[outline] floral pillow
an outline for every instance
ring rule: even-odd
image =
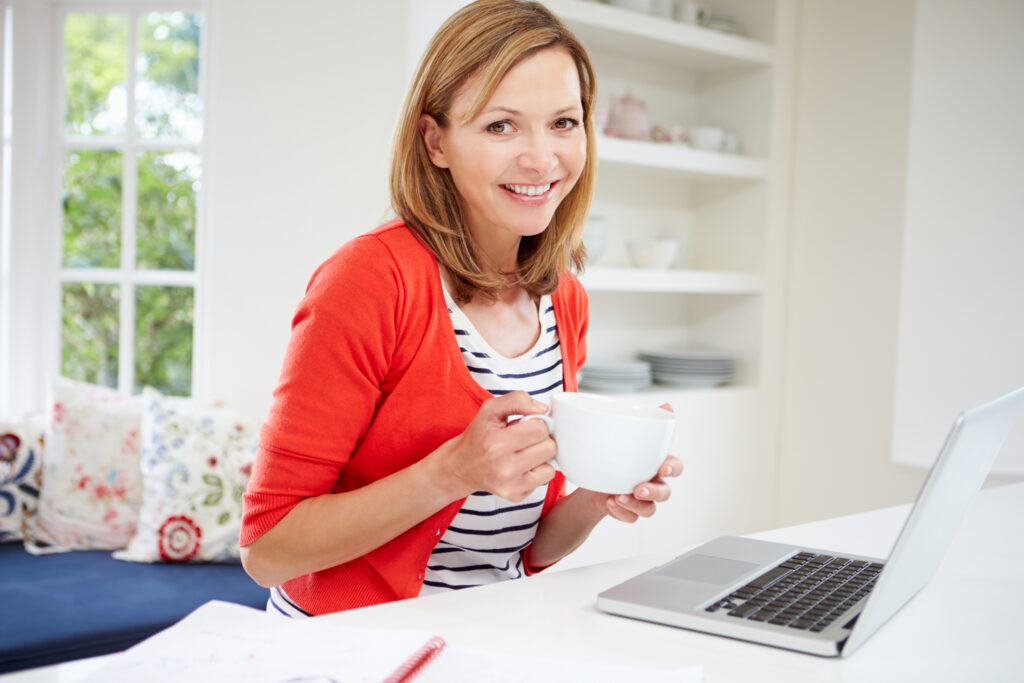
[[[41,553],[80,549],[116,549],[124,547],[133,533],[141,501],[141,478],[139,470],[139,430],[141,422],[141,397],[124,397],[113,389],[58,377],[54,385],[39,502],[36,513],[26,518],[25,530],[26,548],[31,552]]]
[[[141,467],[143,482],[143,496],[136,534],[125,549],[114,553],[116,559],[141,562],[232,561],[239,557],[238,541],[242,511],[242,499],[255,457],[259,426],[259,421],[246,419],[228,410],[199,407],[190,401],[165,397],[157,390],[148,387],[143,390],[142,449]]]
[[[22,539],[24,535],[23,525],[25,517],[34,513],[38,505],[46,418],[43,412],[19,420],[11,421],[0,420],[0,543]]]

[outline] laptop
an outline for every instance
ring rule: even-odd
[[[602,592],[596,601],[599,609],[612,614],[823,656],[849,656],[930,581],[1011,429],[1024,408],[1024,387],[959,415],[953,425],[887,560],[730,536],[717,538],[664,564]]]

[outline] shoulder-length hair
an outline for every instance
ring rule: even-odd
[[[392,143],[390,189],[393,208],[453,275],[456,301],[467,302],[476,292],[493,299],[509,283],[504,274],[488,274],[480,267],[459,202],[459,196],[449,171],[433,165],[418,127],[422,113],[432,115],[441,127],[448,125],[451,106],[465,81],[480,72],[483,83],[466,120],[477,116],[509,70],[530,55],[548,48],[563,48],[573,57],[579,76],[587,157],[577,184],[562,201],[544,232],[521,239],[515,283],[536,297],[556,290],[561,273],[570,268],[581,271],[586,253],[581,238],[594,189],[597,159],[592,114],[596,91],[595,73],[587,52],[570,30],[541,3],[516,0],[477,0],[452,15],[435,34],[422,57],[403,106]]]

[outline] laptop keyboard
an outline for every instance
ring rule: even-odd
[[[822,631],[871,591],[883,564],[827,555],[800,553],[762,574],[742,587],[706,608],[709,613],[727,609],[726,614],[733,617],[816,632]]]

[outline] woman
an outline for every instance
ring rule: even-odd
[[[670,455],[655,479],[623,497],[579,489],[566,496],[564,477],[547,463],[557,449],[540,420],[517,422],[512,417],[546,412],[545,395],[576,390],[575,375],[585,359],[587,296],[568,268],[583,265],[581,235],[594,184],[595,157],[591,121],[595,77],[588,57],[576,38],[542,5],[514,0],[480,0],[460,10],[439,29],[421,61],[397,127],[391,167],[391,199],[400,218],[346,244],[315,272],[293,321],[293,332],[245,501],[241,543],[244,567],[257,582],[272,589],[268,608],[294,616],[323,613],[523,576],[551,565],[576,548],[605,515],[628,522],[650,514],[670,493],[661,477],[679,475],[682,463]]]

